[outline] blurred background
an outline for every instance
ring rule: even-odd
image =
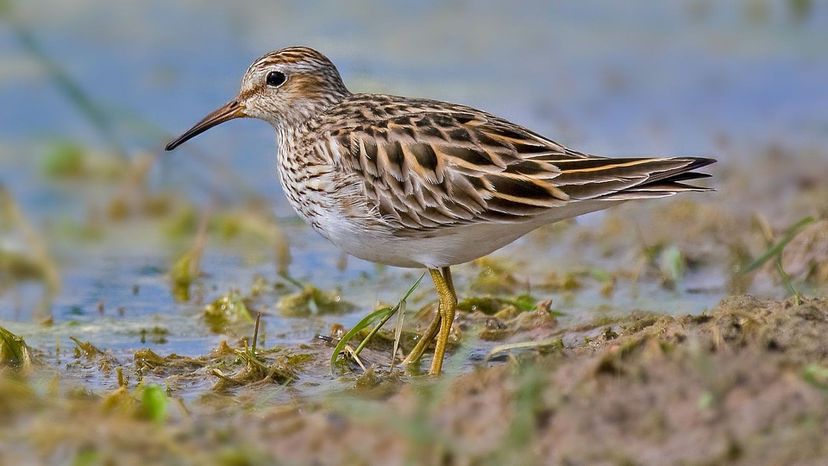
[[[201,354],[221,339],[198,319],[205,304],[233,289],[248,290],[260,280],[311,283],[327,299],[353,302],[351,312],[328,318],[313,310],[314,319],[292,319],[277,312],[266,315],[273,342],[305,342],[335,322],[351,323],[380,301],[394,301],[418,275],[348,259],[298,221],[281,195],[275,172],[275,139],[272,129],[260,121],[236,121],[213,130],[171,154],[162,153],[163,144],[232,96],[248,63],[268,51],[290,45],[310,45],[333,59],[351,90],[428,97],[471,105],[508,118],[581,151],[610,155],[711,155],[720,159],[715,184],[726,178],[768,176],[768,184],[751,185],[758,193],[793,180],[757,168],[768,153],[780,155],[785,165],[807,166],[826,159],[824,152],[812,150],[828,141],[828,3],[808,0],[522,2],[518,5],[497,1],[377,1],[325,2],[240,0],[235,2],[78,0],[70,2],[1,0],[0,5],[0,190],[3,204],[0,243],[0,320],[46,349],[78,333],[117,352],[148,345],[183,354]],[[720,265],[697,273],[690,269],[678,293],[656,276],[641,291],[601,300],[602,284],[567,305],[573,314],[600,309],[652,308],[666,299],[678,303],[674,312],[700,312],[719,300],[727,289],[729,268]],[[513,259],[529,255],[536,267],[566,270],[626,263],[632,242],[616,245],[617,253],[565,247],[552,233],[551,241],[540,234],[506,252]],[[733,212],[762,211],[777,230],[811,211],[789,212],[787,218],[756,198],[756,206],[734,205]],[[669,258],[692,264],[692,251],[659,243],[655,267],[678,273]],[[581,221],[608,231],[604,213]],[[525,263],[521,283],[542,282]],[[149,343],[142,335],[156,326],[167,332]],[[471,265],[458,273],[465,284],[479,272]],[[661,204],[648,203],[634,211],[643,216]],[[663,217],[654,216],[643,230],[658,229]],[[716,203],[723,197],[695,198]],[[632,229],[616,236],[637,236]]]

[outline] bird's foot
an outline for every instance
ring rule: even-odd
[[[434,339],[440,329],[441,315],[439,309],[435,312],[434,317],[420,339],[415,346],[402,362],[405,365],[413,365],[419,363],[427,347]]]

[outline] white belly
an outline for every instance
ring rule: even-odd
[[[342,250],[351,255],[366,260],[393,266],[411,268],[436,268],[464,263],[489,254],[507,245],[540,226],[593,211],[603,209],[619,203],[619,201],[594,201],[584,202],[558,209],[551,209],[549,214],[526,223],[486,223],[461,226],[434,231],[431,237],[398,236],[389,231],[364,228],[361,224],[354,223],[346,217],[335,215],[326,216],[316,221],[322,228],[321,233]]]

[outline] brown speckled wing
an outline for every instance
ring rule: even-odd
[[[343,167],[359,175],[364,181],[364,190],[385,220],[401,231],[413,233],[472,223],[526,221],[575,201],[600,198],[615,200],[614,196],[626,191],[628,197],[658,197],[693,188],[676,182],[669,178],[700,165],[697,158],[616,159],[590,156],[573,151],[523,128],[486,114],[458,111],[433,111],[401,115],[352,127],[334,134]],[[636,189],[660,181],[651,191]]]

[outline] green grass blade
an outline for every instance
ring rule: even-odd
[[[400,308],[397,314],[397,321],[395,326],[394,339],[392,350],[391,363],[392,369],[395,365],[397,352],[399,345],[402,333],[406,303],[404,300],[400,304]]]
[[[390,312],[384,315],[383,316],[360,343],[354,351],[354,355],[358,356],[367,344],[373,337],[381,327],[385,325],[390,318],[397,313],[399,308],[400,307],[396,306],[392,308],[383,308],[386,309],[390,309]]]
[[[787,230],[787,231],[781,240],[772,246],[761,256],[746,266],[741,273],[746,274],[754,271],[761,267],[769,260],[781,254],[784,249],[804,227],[814,222],[816,220],[812,217],[806,217],[799,221]]]
[[[375,321],[383,318],[394,313],[394,308],[388,307],[384,307],[369,314],[362,319],[342,337],[335,347],[330,360],[331,371],[333,372],[338,355],[341,353],[349,341],[359,332]]]
[[[425,275],[425,273],[423,273],[408,290],[404,296],[402,297],[401,301],[406,301],[410,296],[413,292],[419,285],[423,279]]]
[[[424,276],[424,273],[412,286],[394,307],[392,312],[381,319],[363,340],[354,351],[354,354],[358,356],[364,347],[382,326],[384,326],[390,318],[402,310],[404,312],[407,299],[414,290],[417,287]]]
[[[775,263],[776,269],[789,296],[794,296],[795,301],[796,305],[801,304],[801,296],[793,284],[790,276],[784,269],[782,262],[781,255],[777,255]]]
[[[337,358],[347,344],[356,334],[376,321],[380,320],[379,324],[374,327],[369,334],[359,345],[355,352],[357,354],[361,351],[373,335],[398,311],[405,306],[406,301],[424,278],[424,272],[407,291],[395,307],[384,307],[369,314],[362,319],[342,337],[335,347],[330,360],[331,371],[333,372]]]

